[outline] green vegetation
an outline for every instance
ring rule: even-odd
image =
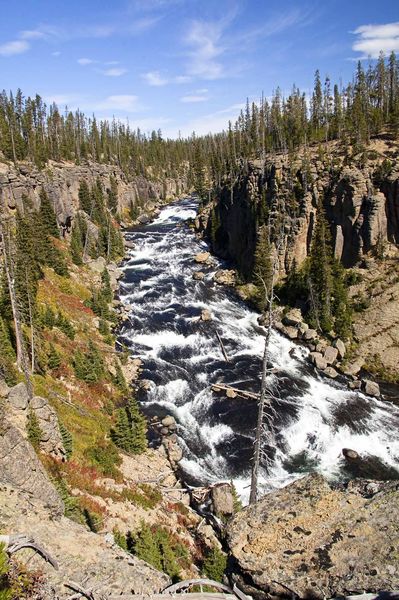
[[[80,350],[76,350],[73,359],[73,367],[77,378],[88,383],[96,383],[105,375],[105,365],[101,354],[97,346],[90,339],[87,349],[84,351]]]
[[[127,406],[118,410],[116,422],[114,427],[111,431],[111,438],[118,447],[128,453],[135,454],[139,454],[145,451],[147,447],[147,437],[146,439],[147,426],[145,418],[140,411],[136,400],[133,397],[129,399]]]
[[[59,427],[62,440],[66,454],[67,460],[71,457],[73,450],[73,439],[71,434],[64,424],[59,419]]]
[[[146,523],[142,522],[140,530],[128,540],[128,549],[139,558],[149,563],[157,569],[165,572],[175,581],[179,581],[181,568],[186,563],[189,557],[187,549],[181,541],[176,536],[171,534],[167,529],[160,526],[154,526],[150,527]]]
[[[99,472],[104,476],[109,477],[118,478],[119,473],[117,468],[121,463],[122,461],[115,445],[111,442],[99,439],[95,443],[93,446],[86,448],[85,455],[89,460],[90,464],[96,467]]]
[[[207,553],[207,554],[203,563],[202,570],[202,574],[207,578],[215,581],[222,582],[223,578],[224,571],[226,570],[227,562],[227,557],[219,548],[215,547]]]
[[[28,413],[27,426],[27,432],[28,438],[35,450],[39,450],[40,446],[40,442],[42,437],[42,432],[40,427],[39,422],[34,410],[30,409]]]

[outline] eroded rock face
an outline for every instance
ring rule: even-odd
[[[55,488],[48,478],[44,469],[30,443],[25,440],[19,430],[4,417],[1,424],[0,439],[0,485],[5,484],[11,485],[18,491],[26,493],[33,498],[39,498],[49,514],[55,517],[60,517],[64,510],[63,504]]]
[[[228,544],[238,568],[235,578],[247,592],[266,598],[268,594],[290,597],[290,591],[300,598],[311,597],[319,598],[360,593],[364,591],[394,590],[399,588],[399,568],[398,559],[399,537],[399,482],[378,483],[363,481],[350,482],[345,489],[333,489],[321,475],[313,474],[266,496],[256,504],[245,509],[236,515],[228,526]]]
[[[26,387],[24,383],[20,383],[9,390],[7,401],[7,417],[8,421],[18,428],[23,437],[26,437],[26,432],[29,410],[33,410],[36,415],[40,429],[42,433],[40,441],[40,449],[44,452],[62,460],[66,455],[59,427],[58,418],[56,412],[51,406],[47,400],[38,396],[33,397],[30,401]]]

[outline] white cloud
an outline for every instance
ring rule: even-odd
[[[184,103],[194,103],[203,102],[209,99],[208,98],[207,96],[199,95],[187,95],[180,98],[180,101]]]
[[[218,79],[224,76],[223,66],[220,62],[219,57],[226,51],[221,42],[224,24],[221,22],[212,22],[208,21],[194,20],[185,38],[185,43],[193,49],[189,53],[190,61],[188,65],[188,70],[189,74],[211,80]]]
[[[187,75],[186,75],[175,76],[174,81],[175,83],[180,84],[188,83],[188,82],[192,81],[192,77]]]
[[[124,95],[113,95],[109,96],[104,100],[92,107],[96,110],[110,110],[130,112],[135,112],[141,109],[138,103],[138,97],[134,95],[122,94]]]
[[[372,58],[377,58],[382,50],[386,55],[393,51],[399,53],[399,21],[380,25],[371,25],[373,24],[359,26],[353,33],[357,37],[352,46],[353,51],[362,53],[360,58],[366,58],[370,56]]]
[[[44,99],[47,104],[51,104],[53,103],[57,104],[60,108],[65,106],[70,105],[76,101],[76,97],[72,96],[73,95],[61,94],[52,94],[45,96]]]
[[[157,87],[166,85],[169,81],[164,77],[163,77],[159,71],[151,71],[146,73],[142,74],[142,78],[151,86],[155,86]]]
[[[21,54],[25,52],[30,49],[30,45],[27,41],[23,40],[14,40],[1,45],[0,46],[0,56],[9,56]]]
[[[91,60],[93,59],[82,57],[84,58],[81,58],[77,59],[78,64],[85,66],[95,63],[97,61]]]
[[[126,68],[120,67],[114,67],[100,71],[103,75],[111,77],[118,77],[123,75],[127,73],[128,72]]]
[[[46,35],[43,31],[39,30],[25,30],[20,32],[19,37],[22,39],[28,40],[37,39],[42,39],[46,37]]]
[[[57,57],[58,57],[62,54],[61,53],[60,51],[54,51],[56,52],[52,52],[52,56]]]

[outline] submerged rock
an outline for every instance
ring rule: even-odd
[[[215,273],[214,278],[214,280],[217,284],[222,285],[232,286],[235,285],[236,281],[236,277],[235,272],[234,270],[219,270]]]
[[[399,589],[399,570],[397,560],[397,549],[399,541],[399,482],[387,482],[376,486],[377,493],[373,493],[373,486],[350,486],[334,490],[320,474],[312,474],[264,497],[257,503],[244,509],[235,516],[227,527],[228,545],[237,566],[237,572],[232,576],[244,592],[255,594],[257,598],[275,596],[287,596],[287,590],[298,597],[327,598],[371,591]],[[362,488],[369,490],[363,495]]]

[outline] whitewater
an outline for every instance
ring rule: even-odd
[[[232,479],[245,502],[249,494],[250,465],[257,410],[256,403],[250,399],[222,397],[211,390],[212,383],[221,383],[254,392],[259,391],[264,332],[258,323],[258,314],[238,298],[233,291],[213,282],[214,272],[226,266],[214,257],[212,266],[197,265],[193,259],[196,254],[208,250],[207,245],[198,239],[187,223],[196,216],[198,204],[194,199],[188,198],[165,207],[153,223],[126,232],[126,239],[135,244],[123,266],[124,276],[120,288],[120,299],[132,309],[120,332],[120,340],[128,346],[132,355],[143,360],[143,377],[150,382],[150,389],[139,395],[141,407],[147,417],[173,415],[178,423],[177,435],[185,456],[179,465],[185,480],[194,485]],[[336,481],[360,476],[375,478],[399,478],[399,409],[391,403],[368,397],[357,391],[348,390],[345,383],[328,380],[315,371],[307,359],[307,350],[273,331],[271,342],[271,360],[273,364],[273,382],[276,392],[270,412],[273,434],[266,447],[267,460],[262,471],[261,485],[264,492],[284,485],[308,472],[317,471]],[[349,463],[342,455],[342,448],[352,448],[364,458],[359,462]],[[225,362],[215,331],[221,336],[230,361]],[[203,309],[210,310],[212,321],[201,322],[199,318]],[[197,270],[205,272],[205,280],[195,281],[192,273]]]

